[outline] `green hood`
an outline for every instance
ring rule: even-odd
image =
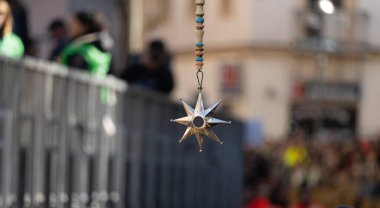
[[[69,44],[63,51],[60,58],[61,58],[61,62],[66,65],[68,65],[68,62],[70,57],[75,55],[79,55],[83,57],[86,61],[89,67],[88,71],[92,74],[99,75],[106,75],[110,69],[111,61],[112,58],[110,53],[104,52],[100,50],[96,47],[89,43],[74,43],[76,42]]]

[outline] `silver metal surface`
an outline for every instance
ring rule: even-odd
[[[188,139],[190,136],[195,135],[199,145],[200,152],[202,152],[203,136],[207,137],[218,143],[223,144],[223,143],[217,136],[211,128],[214,126],[221,124],[231,124],[231,121],[225,121],[211,117],[211,116],[216,110],[219,105],[220,105],[221,101],[220,101],[211,107],[207,109],[204,108],[201,91],[199,93],[195,109],[182,100],[183,106],[187,115],[186,117],[179,118],[171,121],[187,126],[187,128],[183,136],[179,141],[180,143]]]

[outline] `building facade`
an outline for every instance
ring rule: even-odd
[[[377,0],[325,0],[333,6],[334,12],[324,11],[320,1],[312,0],[221,0],[217,1],[206,1],[205,44],[206,51],[205,60],[205,93],[210,104],[223,97],[225,109],[244,120],[262,136],[274,139],[281,139],[291,131],[300,127],[313,135],[354,136],[371,136],[380,132],[380,111],[376,109],[380,102],[380,71],[378,67],[380,63],[378,49],[380,42],[378,38],[380,31],[376,26],[380,19],[380,15],[376,11],[380,4]],[[173,68],[176,76],[177,87],[173,97],[191,100],[196,92],[196,88],[193,46],[195,41],[194,28],[194,0],[185,1],[167,0],[160,6],[154,6],[153,1],[145,2],[144,11],[144,41],[160,38],[166,41],[174,56]]]
[[[246,121],[248,127],[254,129],[258,137],[281,139],[291,131],[300,127],[313,134],[331,132],[341,135],[350,135],[371,136],[380,132],[380,113],[377,109],[380,103],[380,87],[377,86],[380,79],[380,49],[380,30],[377,26],[380,21],[380,14],[376,11],[380,4],[377,0],[223,0],[215,1],[207,0],[205,7],[206,14],[205,31],[205,93],[208,103],[213,103],[220,98],[224,99],[224,110]],[[173,55],[173,67],[177,83],[173,99],[183,98],[187,100],[194,99],[196,91],[195,69],[193,51],[195,39],[194,27],[195,9],[194,0],[145,0],[118,0],[106,1],[72,0],[68,1],[52,0],[24,0],[24,4],[29,8],[31,34],[41,43],[45,43],[46,26],[53,17],[68,17],[70,12],[80,9],[102,10],[106,13],[118,46],[117,65],[122,66],[126,61],[125,48],[129,47],[131,53],[142,52],[145,42],[158,38],[165,40]],[[328,14],[320,6],[321,1],[333,4],[334,11]],[[129,13],[123,17],[122,11]],[[131,27],[128,32],[124,27]]]

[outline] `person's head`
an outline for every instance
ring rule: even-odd
[[[12,32],[12,28],[13,20],[11,10],[9,4],[4,0],[0,0],[0,37],[2,37]]]
[[[66,27],[65,22],[61,19],[54,19],[49,25],[48,30],[52,39],[60,39],[65,37],[66,35]]]
[[[165,45],[162,40],[154,40],[150,42],[149,47],[149,51],[153,59],[159,59],[163,54],[164,56],[166,52]]]
[[[105,29],[103,23],[101,19],[100,14],[92,12],[79,11],[72,18],[69,25],[69,35],[71,38],[75,38],[83,35],[100,32]]]
[[[167,60],[167,53],[165,45],[162,40],[154,40],[150,42],[148,48],[146,52],[145,60],[144,62],[150,71],[155,71],[159,69],[164,65]]]

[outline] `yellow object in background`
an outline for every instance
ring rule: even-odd
[[[305,148],[302,146],[289,146],[285,151],[283,157],[283,161],[286,166],[290,167],[294,167],[305,162],[307,160],[308,154],[306,148]]]

